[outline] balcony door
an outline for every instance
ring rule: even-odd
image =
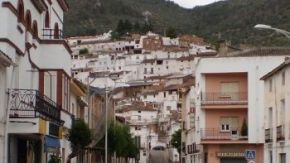
[[[226,99],[233,100],[238,100],[239,98],[239,83],[237,82],[222,82],[221,85],[221,91],[220,98],[224,98],[226,101]]]

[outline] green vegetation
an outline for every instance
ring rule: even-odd
[[[176,38],[177,36],[176,28],[175,30],[173,27],[170,27],[166,29],[166,36],[172,38]]]
[[[130,33],[134,33],[143,34],[147,33],[148,31],[152,31],[153,29],[153,27],[151,23],[147,23],[145,22],[141,27],[138,21],[133,24],[128,20],[119,20],[119,21],[116,28],[112,33],[112,38],[114,39],[118,39],[123,36],[125,36]]]
[[[134,140],[131,135],[129,127],[125,125],[117,123],[115,125],[112,122],[108,131],[108,151],[110,155],[113,155],[114,152],[116,152],[116,156],[118,157],[129,158],[137,158],[139,153],[139,150],[134,142]],[[104,149],[104,145],[105,139],[104,137],[97,145],[97,149]]]
[[[117,27],[119,20],[128,20],[131,22],[139,22],[133,24],[132,30],[140,31],[145,19],[143,13],[148,10],[151,14],[148,17],[154,27],[154,32],[163,34],[170,26],[180,33],[191,33],[203,37],[208,41],[215,44],[221,39],[230,41],[234,44],[270,45],[290,45],[289,40],[282,36],[275,34],[270,31],[258,31],[253,28],[254,25],[260,23],[267,24],[290,31],[290,0],[228,0],[215,3],[207,6],[197,7],[191,10],[182,8],[172,2],[163,0],[81,0],[68,0],[70,6],[70,10],[65,16],[65,32],[66,36],[85,35],[91,35],[106,32]]]
[[[50,163],[61,163],[61,159],[59,157],[52,155],[49,161],[47,162]]]
[[[88,54],[89,52],[87,48],[82,48],[84,49],[80,49],[79,52],[80,55]]]
[[[241,136],[248,136],[248,127],[246,121],[246,119],[244,119],[241,130]]]
[[[82,120],[75,120],[69,133],[69,139],[71,146],[72,152],[68,157],[67,163],[70,163],[71,159],[79,155],[82,151],[92,140],[91,132],[89,128],[86,123]]]
[[[181,129],[179,129],[179,130],[175,132],[172,136],[172,138],[171,143],[173,147],[177,149],[180,154],[181,152]]]

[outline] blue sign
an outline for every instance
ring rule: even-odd
[[[251,159],[255,159],[256,157],[256,151],[254,150],[246,150],[245,153],[245,158],[249,160]]]

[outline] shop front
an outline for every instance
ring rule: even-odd
[[[248,161],[245,154],[247,150],[249,150],[254,151],[254,155],[252,160],[256,162],[257,163],[263,163],[263,145],[261,144],[256,145],[246,144],[206,144],[204,150],[204,163],[247,163]]]

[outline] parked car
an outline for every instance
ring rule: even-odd
[[[163,146],[156,146],[151,149],[155,150],[159,150],[164,151],[165,149],[165,147]]]

